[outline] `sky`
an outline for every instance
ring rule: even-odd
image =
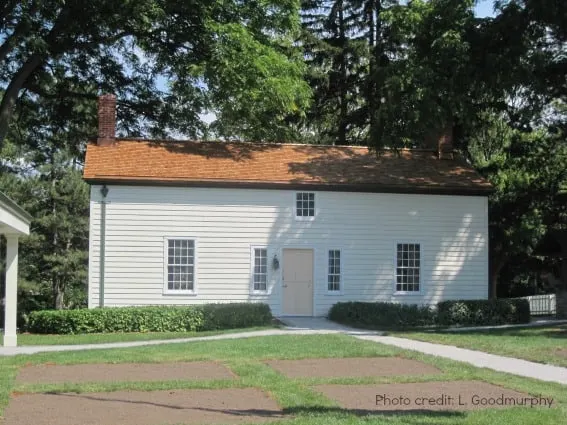
[[[476,14],[479,18],[480,17],[494,16],[494,12],[493,5],[494,1],[492,0],[480,0],[477,5],[475,9]]]

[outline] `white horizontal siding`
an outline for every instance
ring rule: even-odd
[[[454,298],[477,299],[487,297],[488,268],[487,199],[482,197],[320,192],[316,194],[316,216],[314,220],[297,221],[294,217],[294,192],[273,190],[145,187],[109,186],[106,211],[105,278],[105,305],[186,304],[218,302],[259,301],[268,302],[275,314],[280,314],[281,271],[269,270],[269,295],[250,294],[250,245],[266,245],[269,250],[269,266],[274,255],[281,259],[281,250],[286,246],[314,248],[315,289],[314,298],[316,315],[324,315],[334,302],[352,300],[387,301],[407,303],[434,304],[441,300]],[[163,241],[165,237],[194,237],[198,239],[197,295],[163,295]],[[420,242],[422,255],[422,293],[413,295],[398,295],[394,293],[395,242]],[[89,306],[99,305],[100,227],[100,186],[93,186],[91,193],[91,233],[89,275]],[[341,295],[327,295],[327,249],[342,249],[342,267],[343,291]]]

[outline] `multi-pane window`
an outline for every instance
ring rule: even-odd
[[[420,244],[401,243],[397,245],[397,256],[396,279],[396,291],[403,292],[420,292]]]
[[[167,289],[170,291],[194,291],[194,287],[195,277],[194,273],[195,269],[195,241],[188,239],[167,239],[168,246],[167,259]]]
[[[254,258],[253,281],[253,285],[254,291],[267,291],[267,249],[263,248],[254,248]]]
[[[341,254],[340,250],[329,250],[328,271],[328,291],[341,291]]]
[[[296,217],[315,217],[315,194],[311,192],[297,192],[296,195]]]

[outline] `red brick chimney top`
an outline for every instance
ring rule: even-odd
[[[114,144],[115,140],[116,124],[116,96],[113,94],[105,94],[98,97],[98,131],[97,144],[101,146],[106,146]]]

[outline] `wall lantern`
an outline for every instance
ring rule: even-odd
[[[277,256],[278,255],[274,255],[272,262],[272,266],[274,270],[278,270],[280,265],[279,260]]]

